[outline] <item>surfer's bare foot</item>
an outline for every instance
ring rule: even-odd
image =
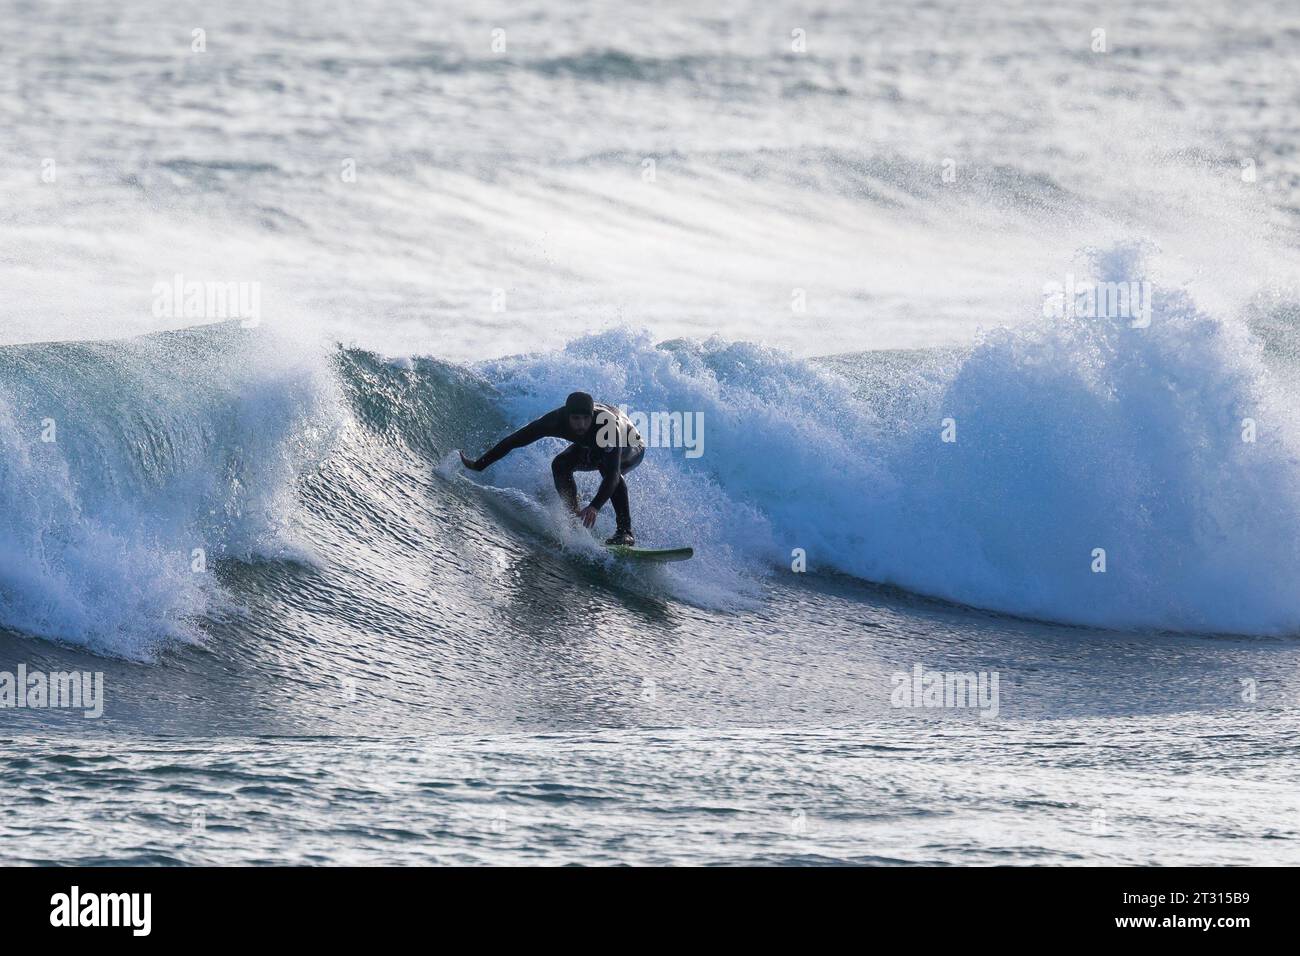
[[[619,545],[629,547],[635,546],[635,537],[630,529],[616,531],[613,536],[606,540],[606,545]]]

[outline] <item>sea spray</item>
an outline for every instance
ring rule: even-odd
[[[230,323],[193,331],[111,343],[11,346],[0,351],[0,627],[79,645],[110,656],[147,660],[169,641],[201,641],[200,623],[218,592],[209,563],[212,558],[274,555],[293,545],[285,536],[296,503],[294,477],[328,445],[335,418],[334,383],[327,360]]]
[[[988,332],[974,348],[951,362],[921,355],[863,355],[821,364],[745,343],[675,341],[656,346],[647,336],[620,331],[584,337],[563,350],[482,363],[478,369],[501,390],[504,411],[515,424],[547,409],[578,382],[606,402],[701,412],[711,424],[707,454],[689,462],[680,453],[649,456],[633,482],[633,508],[649,514],[652,529],[697,529],[697,553],[725,552],[730,573],[754,576],[789,567],[792,550],[801,548],[809,563],[972,606],[1060,622],[1116,627],[1266,634],[1300,630],[1300,485],[1295,424],[1244,325],[1203,312],[1184,289],[1165,287],[1146,265],[1142,247],[1123,243],[1092,255],[1093,282],[1138,283],[1151,290],[1149,326],[1125,316],[1064,315]],[[544,481],[530,479],[553,451],[537,450],[491,479],[545,493]],[[1103,573],[1093,559],[1099,548],[1107,555]]]

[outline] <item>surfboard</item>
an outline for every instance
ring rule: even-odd
[[[654,549],[621,545],[606,545],[607,549],[616,556],[623,558],[645,561],[658,562],[669,562],[684,561],[693,557],[693,549],[689,547]]]

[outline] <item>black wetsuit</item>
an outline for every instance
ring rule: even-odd
[[[618,531],[631,531],[631,520],[627,484],[621,477],[641,463],[645,452],[645,443],[627,417],[611,406],[596,402],[591,426],[581,437],[570,431],[567,410],[562,407],[551,411],[505,438],[481,457],[476,464],[481,468],[485,468],[515,449],[526,446],[544,437],[560,438],[573,443],[553,459],[552,470],[556,489],[572,509],[577,510],[577,489],[573,472],[598,470],[602,477],[601,485],[589,505],[598,511],[608,500],[614,505]]]

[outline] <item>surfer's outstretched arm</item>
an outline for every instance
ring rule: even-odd
[[[475,471],[483,470],[515,449],[529,445],[544,437],[562,437],[559,427],[561,409],[549,413],[521,428],[501,441],[481,457],[472,461],[461,451],[461,459],[465,467]]]

